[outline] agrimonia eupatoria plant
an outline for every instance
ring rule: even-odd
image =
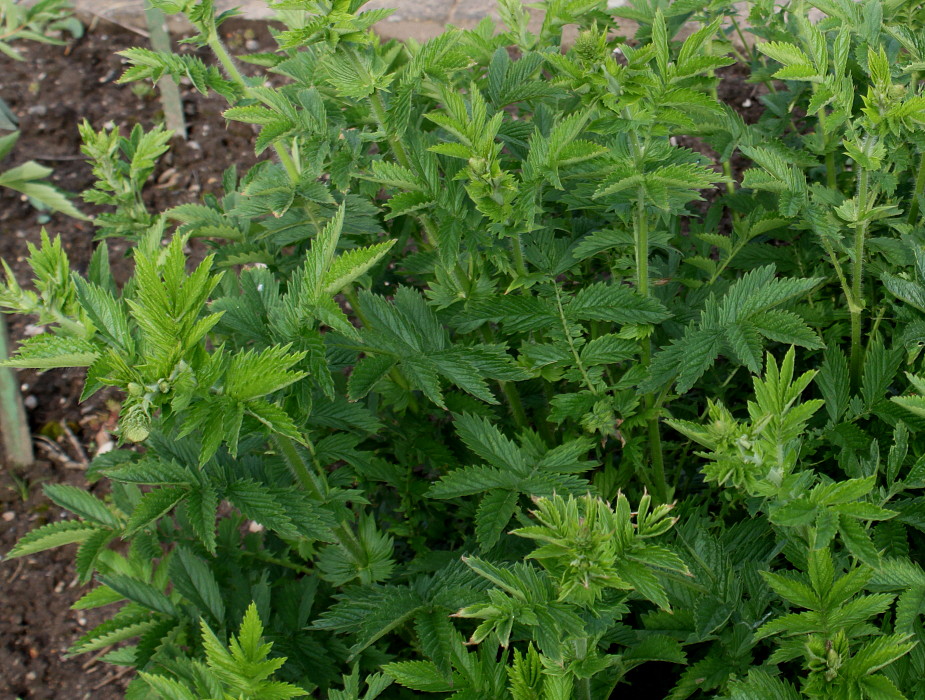
[[[139,49],[126,50],[125,82],[171,76],[227,99],[226,119],[253,124],[259,164],[246,173],[224,172],[222,193],[160,213],[148,210],[141,190],[169,143],[166,130],[80,131],[98,183],[83,197],[111,209],[96,219],[97,236],[131,239],[134,275],[121,289],[112,279],[106,242],[99,243],[86,275],[75,274],[58,240],[46,235],[32,249],[34,292],[9,277],[0,297],[4,310],[38,315],[51,332],[24,342],[11,366],[87,368],[86,398],[109,386],[124,393],[119,433],[124,447],[94,460],[88,474],[111,485],[105,499],[72,486],[50,485],[46,494],[77,517],[43,525],[18,542],[10,557],[76,543],[78,576],[95,584],[78,607],[116,606],[110,619],[77,641],[73,649],[138,669],[129,698],[300,697],[609,698],[629,684],[643,698],[917,698],[924,693],[922,529],[925,309],[922,200],[922,17],[911,5],[814,2],[824,19],[811,23],[805,3],[750,5],[751,40],[727,2],[640,4],[619,11],[639,22],[636,37],[623,37],[604,1],[545,2],[539,28],[516,0],[499,3],[500,26],[491,20],[420,43],[383,42],[369,29],[390,11],[364,10],[359,0],[277,2],[276,50],[236,58],[226,50],[212,2],[156,0],[163,12],[184,12],[216,61]],[[718,95],[739,71],[760,87],[764,113],[748,122]],[[193,239],[205,239],[207,256],[187,252]],[[561,40],[565,25],[579,26],[571,46]]]

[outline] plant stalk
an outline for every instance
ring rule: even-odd
[[[296,479],[308,493],[319,500],[324,501],[325,497],[311,471],[299,453],[295,441],[285,436],[275,435],[273,440]],[[352,531],[345,523],[342,522],[332,529],[338,543],[350,552],[358,563],[365,558],[365,552]],[[315,459],[315,451],[311,441],[306,438],[306,446],[311,452],[315,468],[320,472],[320,466]]]
[[[575,346],[570,332],[561,301],[561,294],[557,284],[553,284],[553,288],[556,296],[557,309],[564,334],[572,356],[585,384],[591,393],[597,396],[601,393],[594,385]]]
[[[855,223],[855,232],[851,273],[851,303],[849,309],[851,316],[851,372],[852,382],[855,387],[859,386],[863,367],[862,322],[862,317],[864,305],[863,292],[863,270],[866,236],[868,223],[867,216],[869,189],[869,173],[866,168],[861,168],[858,183],[858,219]]]
[[[387,109],[379,91],[374,89],[369,98],[370,106],[374,117],[379,127],[386,136],[387,141],[399,164],[403,167],[412,170],[411,163],[404,145],[398,137],[389,133],[387,126]],[[424,233],[426,243],[432,250],[439,250],[436,228],[428,216],[422,213],[417,216]],[[466,289],[466,277],[460,266],[458,265],[451,270],[457,283],[461,289]],[[366,71],[355,54],[350,53],[351,62],[359,73]]]
[[[645,207],[644,192],[640,191],[634,225],[634,231],[636,262],[636,283],[638,293],[644,297],[650,296],[648,259],[649,253],[648,232],[648,219]],[[663,452],[660,435],[660,427],[657,415],[651,415],[647,421],[648,443],[652,483],[656,498],[665,503],[670,498],[665,477]],[[648,367],[651,361],[651,340],[648,336],[641,341],[641,363],[643,367]],[[644,407],[647,412],[657,410],[654,396],[650,393],[644,396]]]
[[[520,276],[527,276],[527,271],[525,259],[523,252],[523,244],[521,234],[518,232],[511,237],[511,246],[515,269]]]
[[[918,219],[919,213],[919,197],[925,197],[925,152],[923,152],[919,163],[917,175],[913,190],[912,199],[909,210],[908,223],[911,225],[915,225]]]
[[[243,75],[239,71],[233,59],[226,49],[213,25],[209,33],[208,44],[231,80],[240,86],[246,97],[253,98],[253,94]],[[278,143],[274,143],[273,147],[290,179],[294,183],[298,181],[300,174],[290,154]]]
[[[321,491],[307,464],[299,453],[295,443],[292,439],[279,435],[273,436],[273,441],[296,480],[300,483],[305,490],[315,498],[321,501],[325,501],[325,496]]]
[[[498,385],[504,395],[509,407],[512,419],[517,427],[521,429],[527,428],[529,424],[521,398],[516,386],[513,382],[501,380],[497,380]],[[489,328],[484,324],[480,330],[481,336],[486,343],[491,344],[495,341]]]
[[[591,687],[591,678],[578,679],[578,686],[576,696],[576,700],[592,700]],[[583,637],[574,641],[577,660],[582,660],[587,657],[588,649],[588,637]]]

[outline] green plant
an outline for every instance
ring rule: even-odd
[[[0,186],[14,190],[29,198],[33,205],[40,208],[61,212],[77,219],[88,220],[71,202],[66,194],[46,181],[52,169],[31,160],[0,172]],[[0,159],[6,158],[18,141],[20,134],[18,130],[0,137]]]
[[[83,26],[73,14],[73,8],[69,0],[40,0],[34,3],[28,3],[17,0],[0,0],[0,52],[16,60],[22,60],[22,56],[10,43],[16,40],[29,40],[47,44],[62,44],[65,43],[53,35],[57,32],[68,32],[76,38],[83,35]]]
[[[0,51],[15,60],[24,60],[10,43],[17,40],[26,40],[49,44],[61,44],[66,43],[53,36],[55,32],[68,31],[74,38],[83,34],[83,26],[73,15],[72,8],[68,0],[45,0],[27,5],[16,0],[0,0]],[[0,186],[14,190],[26,196],[37,207],[58,211],[79,219],[88,220],[68,199],[62,191],[43,181],[52,173],[51,169],[30,160],[0,173]],[[6,159],[19,140],[18,121],[6,103],[0,97],[0,131],[12,132],[0,137],[0,160]]]
[[[902,3],[813,3],[825,16],[812,24],[806,3],[750,5],[752,48],[731,43],[744,32],[727,3],[639,3],[620,12],[640,23],[634,39],[623,39],[603,0],[549,1],[537,32],[517,0],[500,2],[501,28],[491,20],[420,43],[381,42],[369,29],[389,11],[362,11],[361,0],[278,2],[277,51],[233,58],[223,44],[212,2],[157,0],[162,12],[184,12],[218,62],[142,49],[126,50],[126,82],[171,76],[229,100],[224,118],[256,125],[255,151],[267,158],[247,173],[225,172],[223,194],[161,212],[149,212],[139,191],[169,139],[167,132],[81,130],[99,184],[84,196],[114,210],[97,219],[98,235],[130,238],[135,275],[121,288],[112,280],[106,243],[99,244],[85,277],[74,273],[59,241],[46,237],[32,251],[35,293],[9,277],[0,302],[9,311],[37,314],[53,331],[22,343],[13,367],[87,367],[86,398],[106,386],[122,390],[121,448],[93,460],[88,475],[110,483],[109,497],[54,484],[46,494],[79,517],[44,525],[20,540],[10,557],[76,542],[79,577],[96,583],[78,607],[119,606],[109,620],[77,640],[75,653],[117,646],[103,658],[139,669],[128,696],[400,698],[426,693],[463,698],[608,698],[630,683],[642,698],[916,698],[925,693],[925,649],[921,645],[925,575],[916,562],[923,552],[925,274],[920,169],[923,146],[921,7]],[[763,91],[764,114],[752,124],[717,97],[735,61]],[[206,238],[209,255],[191,259],[186,243]],[[572,46],[562,45],[563,26],[580,29]]]

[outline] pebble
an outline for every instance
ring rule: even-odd
[[[260,46],[258,41],[252,39],[245,42],[245,48],[250,51],[256,51]]]
[[[257,533],[261,532],[265,529],[261,524],[254,521],[251,521],[248,526],[248,530],[253,533]]]
[[[24,400],[24,407],[30,410],[34,410],[38,405],[38,399],[33,395],[28,395]]]
[[[43,116],[47,113],[48,109],[46,105],[39,104],[31,106],[27,109],[27,113],[31,115]]]
[[[13,511],[4,511],[0,517],[3,521],[8,522],[13,521],[16,517],[16,513]]]
[[[24,335],[31,337],[39,335],[45,332],[45,327],[40,325],[29,324],[24,327]]]
[[[752,100],[747,98],[742,103],[742,107],[744,108],[748,108],[752,106]]]

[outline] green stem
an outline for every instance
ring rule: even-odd
[[[822,142],[822,147],[825,154],[826,184],[830,189],[837,190],[837,181],[835,167],[835,150],[828,147],[828,139],[824,123],[825,111],[823,108],[817,120],[817,124]]]
[[[296,479],[308,493],[319,500],[324,501],[325,497],[316,479],[298,451],[295,441],[285,436],[275,435],[273,441]],[[344,523],[340,523],[331,530],[339,543],[352,554],[357,562],[363,561],[365,557],[365,552],[350,528]],[[311,441],[306,438],[306,447],[310,451],[315,468],[320,475],[320,466],[315,456],[315,451]]]
[[[263,553],[259,551],[255,552],[241,550],[242,555],[251,557],[263,562],[276,565],[290,569],[294,571],[308,575],[313,575],[313,570],[307,567],[269,555]]]
[[[734,16],[730,16],[730,20],[735,32],[742,43],[744,49],[753,55],[754,52],[748,43],[739,25]],[[733,45],[733,48],[736,54],[741,56],[742,62],[746,62],[745,57],[740,54]]]
[[[851,288],[842,268],[842,266],[836,255],[831,243],[828,239],[820,235],[820,242],[826,252],[838,278],[850,310],[853,306],[851,295]]]
[[[529,423],[526,414],[519,392],[514,384],[508,381],[503,381],[499,380],[498,383],[506,399],[511,410],[511,414],[515,424],[519,428],[525,428],[529,427]]]
[[[375,118],[380,127],[386,134],[386,138],[399,164],[406,168],[411,168],[411,163],[403,144],[400,139],[388,133],[386,126],[387,122],[387,111],[379,91],[374,91],[370,96],[370,104]]]
[[[561,300],[561,295],[557,284],[553,284],[553,288],[556,296],[556,301],[558,313],[564,334],[576,365],[588,389],[596,396],[600,394],[599,390],[595,387],[580,357],[574,344],[571,333],[568,326]]]
[[[498,385],[504,395],[510,409],[512,419],[517,427],[522,429],[527,428],[529,424],[523,404],[519,393],[514,383],[509,381],[497,380]],[[492,336],[491,330],[484,324],[480,330],[483,340],[487,343],[492,344],[495,340]]]
[[[578,687],[576,695],[576,700],[592,700],[591,687],[591,680],[589,676],[588,678],[578,679]],[[583,660],[587,657],[588,651],[588,638],[584,637],[574,641],[576,656],[579,661]]]
[[[835,151],[830,149],[826,152],[825,159],[827,186],[831,189],[837,189],[837,182],[835,168]]]
[[[523,246],[521,234],[518,232],[511,237],[511,246],[515,269],[520,276],[527,276],[527,271],[525,259],[523,252]]]
[[[225,70],[228,77],[240,87],[246,97],[253,99],[254,95],[244,77],[238,69],[233,59],[226,49],[218,36],[216,29],[212,27],[207,43]],[[292,182],[297,182],[300,174],[290,154],[278,143],[274,143],[273,147]]]
[[[733,173],[730,159],[727,158],[722,161],[722,168],[725,180],[725,185],[728,195],[734,195],[736,191],[735,186],[735,182],[733,178]],[[720,101],[717,86],[714,84],[711,90],[712,96],[718,104]],[[737,215],[733,214],[734,219],[738,219]],[[711,78],[714,74],[711,70]]]
[[[851,370],[852,382],[855,387],[859,386],[863,363],[863,349],[861,336],[862,330],[862,317],[864,305],[863,292],[863,269],[866,237],[868,221],[869,172],[865,168],[861,168],[858,183],[858,203],[857,212],[858,220],[855,224],[855,232],[851,273],[851,287],[852,303],[849,308],[851,315]]]
[[[386,134],[386,139],[399,164],[406,169],[413,170],[410,159],[400,138],[390,133],[387,127],[387,110],[379,90],[374,90],[370,96],[369,101],[373,116],[381,131]],[[418,214],[418,219],[424,232],[425,242],[430,249],[439,250],[438,241],[435,225],[426,214]],[[453,270],[451,270],[460,289],[467,289],[466,276],[458,264]],[[358,74],[368,73],[354,53],[349,52],[350,60]]]
[[[911,202],[909,210],[908,223],[913,226],[917,223],[919,212],[919,198],[925,196],[925,151],[923,151],[919,164]]]
[[[324,501],[325,497],[311,471],[299,453],[295,442],[290,438],[275,434],[273,441],[293,475],[307,492],[320,501]],[[310,450],[314,458],[314,448],[310,447]]]
[[[634,225],[635,251],[636,255],[637,291],[643,297],[650,297],[648,259],[649,254],[648,231],[648,220],[645,204],[644,192],[640,191]],[[647,421],[648,443],[652,483],[655,492],[654,496],[662,502],[667,502],[669,497],[664,468],[664,460],[660,434],[660,427],[657,415],[650,415]],[[641,341],[641,363],[643,367],[648,367],[651,361],[651,340],[648,336]],[[644,407],[647,413],[657,413],[658,408],[655,404],[655,397],[650,393],[644,396]]]

